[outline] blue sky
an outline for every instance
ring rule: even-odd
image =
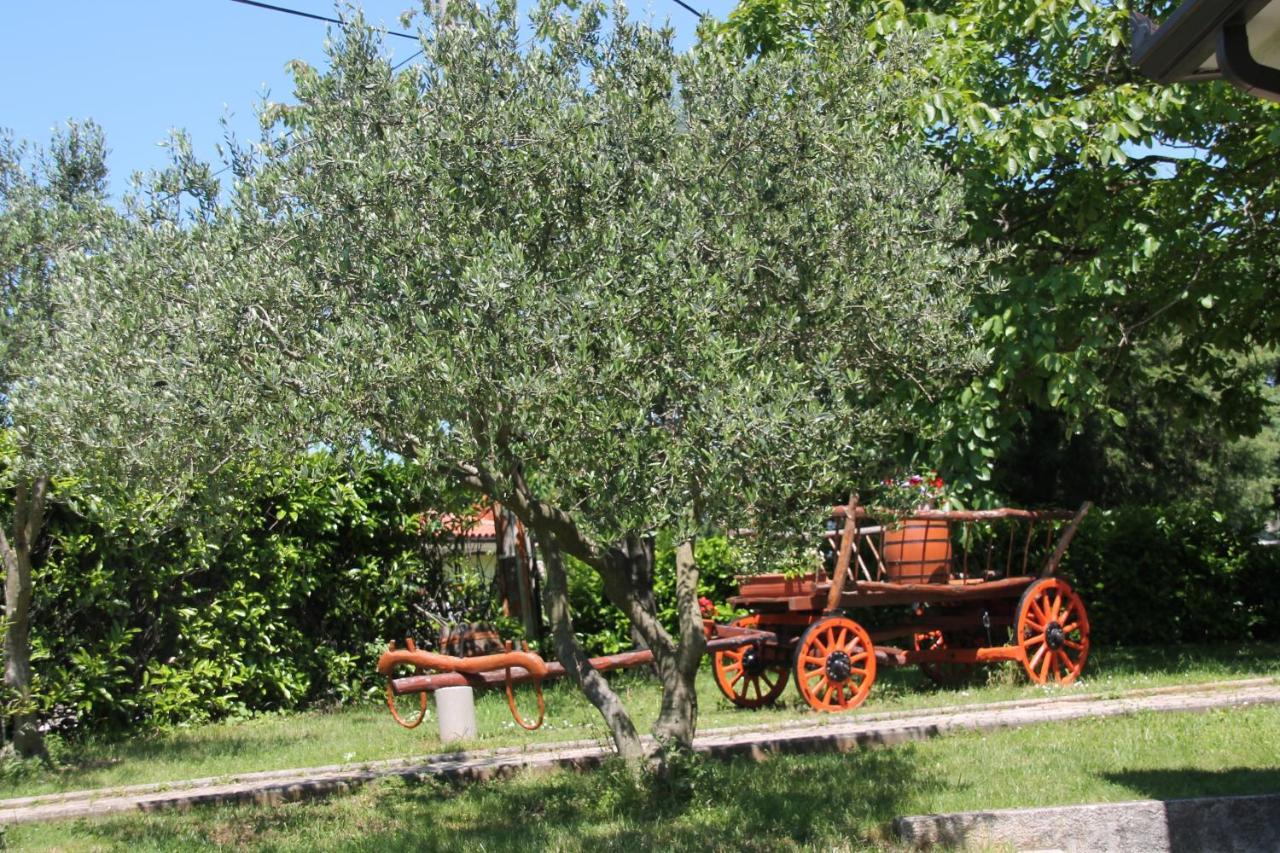
[[[18,138],[44,144],[53,128],[71,118],[96,120],[106,130],[113,193],[119,195],[132,171],[158,168],[166,159],[159,145],[174,127],[188,130],[200,155],[213,160],[223,133],[219,120],[225,115],[241,139],[257,138],[254,105],[268,94],[275,100],[289,100],[292,86],[285,65],[294,58],[321,65],[327,24],[220,0],[0,0],[6,47],[0,54],[0,128],[7,128]],[[670,0],[631,3],[633,15],[671,21],[682,49],[693,42],[697,19]],[[399,30],[399,13],[419,5],[412,0],[365,0],[361,4],[369,21]],[[334,5],[326,0],[266,0],[275,4],[333,17]],[[690,4],[722,19],[735,4],[733,0],[690,0]],[[398,59],[407,58],[418,46],[409,40],[388,37],[386,47]]]

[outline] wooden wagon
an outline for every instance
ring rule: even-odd
[[[935,682],[958,681],[979,664],[1018,661],[1034,682],[1067,684],[1079,677],[1089,654],[1089,626],[1084,603],[1068,583],[1057,576],[1057,568],[1090,504],[1086,502],[1077,511],[1001,509],[978,511],[918,511],[909,518],[877,524],[852,498],[847,506],[835,508],[828,535],[836,565],[798,578],[772,574],[740,578],[740,593],[729,602],[751,612],[731,624],[767,633],[774,638],[715,652],[714,673],[720,690],[739,707],[760,707],[777,701],[791,679],[807,703],[817,711],[844,711],[866,700],[880,666],[918,665]],[[873,608],[898,608],[903,615],[889,620],[890,609],[871,614],[880,624],[867,628],[848,614]]]

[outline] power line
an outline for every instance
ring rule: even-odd
[[[414,59],[420,56],[424,53],[424,49],[420,49],[405,59],[391,66],[391,70],[392,72],[396,71]]]
[[[232,0],[231,1],[245,5],[283,13],[314,20],[342,25],[344,22],[339,19],[266,3],[258,0]],[[386,34],[416,41],[418,37],[411,34],[388,30]]]
[[[699,11],[682,0],[673,0],[676,4],[693,14],[700,20],[706,17],[704,13]],[[245,0],[238,0],[239,2],[243,2]]]

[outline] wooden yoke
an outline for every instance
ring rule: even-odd
[[[1092,502],[1084,501],[1061,535],[1054,550],[1041,569],[1040,578],[1051,577],[1055,575],[1059,564],[1077,530],[1080,523],[1093,506]]]
[[[857,524],[856,519],[858,500],[857,493],[851,493],[846,509],[845,518],[836,568],[828,594],[826,612],[831,612],[838,609],[844,591],[854,549],[854,541],[857,534]]]

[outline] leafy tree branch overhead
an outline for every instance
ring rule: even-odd
[[[1010,287],[975,302],[975,322],[991,355],[990,368],[951,402],[952,435],[941,449],[954,480],[994,468],[1002,488],[1014,488],[1020,474],[995,460],[1034,439],[1065,447],[1082,428],[1103,431],[1102,418],[1123,426],[1135,396],[1146,396],[1156,380],[1145,366],[1155,359],[1184,378],[1184,389],[1166,387],[1162,404],[1200,420],[1206,400],[1222,434],[1251,433],[1266,421],[1256,350],[1275,346],[1280,320],[1271,291],[1278,273],[1275,248],[1280,227],[1276,148],[1280,140],[1280,109],[1221,84],[1169,87],[1143,78],[1128,62],[1129,9],[1162,19],[1177,3],[1086,0],[951,0],[947,2],[860,1],[850,5],[868,21],[864,34],[877,51],[928,33],[925,54],[913,74],[925,79],[910,110],[936,158],[964,176],[970,239],[976,244],[1010,247],[999,266]],[[833,4],[811,0],[743,0],[721,29],[707,37],[757,55],[811,50],[811,27],[833,13]],[[1061,498],[1069,470],[1039,471],[1039,485],[1022,493],[1023,500]],[[1129,456],[1126,465],[1159,462]]]
[[[924,49],[914,37],[873,55],[852,22],[836,21],[815,37],[816,49],[746,63],[711,49],[676,56],[667,34],[627,22],[621,9],[545,5],[533,17],[534,41],[522,45],[513,2],[487,9],[452,3],[423,33],[424,62],[395,73],[359,19],[332,42],[329,70],[297,66],[297,104],[265,113],[266,142],[244,156],[227,207],[210,206],[209,170],[185,158],[138,196],[113,251],[81,256],[60,280],[55,306],[63,336],[61,357],[40,364],[41,381],[14,400],[40,427],[43,454],[105,475],[172,488],[246,450],[371,447],[409,457],[512,508],[543,543],[558,654],[608,719],[620,750],[635,755],[640,743],[622,703],[582,661],[568,610],[561,551],[587,564],[654,654],[664,691],[659,740],[687,747],[697,719],[693,681],[703,644],[692,539],[706,529],[749,523],[767,531],[814,523],[826,496],[863,478],[904,434],[931,435],[932,403],[982,364],[969,324],[971,297],[991,290],[984,251],[963,246],[961,187],[925,156],[901,109],[922,97],[911,74]],[[676,538],[678,628],[670,633],[659,620],[645,535],[657,528]],[[56,389],[91,388],[65,405],[41,404]]]

